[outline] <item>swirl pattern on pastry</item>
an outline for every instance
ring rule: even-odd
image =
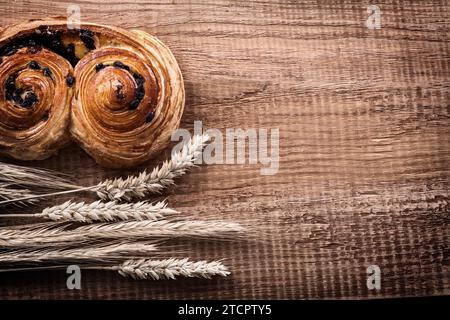
[[[5,29],[0,34],[0,54],[3,60],[0,67],[15,77],[15,83],[4,80],[0,84],[11,89],[0,94],[0,115],[8,114],[0,120],[0,153],[21,159],[41,159],[47,157],[66,142],[69,135],[101,165],[114,168],[135,166],[151,158],[168,145],[171,133],[178,128],[184,106],[184,87],[181,72],[174,57],[168,48],[156,38],[142,31],[127,31],[119,28],[86,23],[76,30],[68,29],[65,21],[52,19],[34,21]],[[54,131],[44,132],[41,138],[46,137],[46,143],[38,143],[34,138],[22,149],[27,149],[28,156],[7,149],[13,143],[7,139],[20,136],[10,134],[4,129],[44,127],[49,120],[56,121],[48,128]],[[31,79],[30,73],[42,76],[44,82],[38,84],[37,76]],[[6,67],[6,63],[17,64],[18,68]],[[51,63],[44,63],[40,55],[49,59]]]
[[[72,76],[73,72],[72,67],[67,60],[47,49],[30,47],[23,47],[2,58],[0,66],[0,153],[16,158],[26,160],[44,159],[51,155],[68,142],[70,138],[67,128],[70,117],[70,106],[73,89],[67,85],[67,78]]]

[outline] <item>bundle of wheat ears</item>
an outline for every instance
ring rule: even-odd
[[[166,201],[152,202],[142,200],[152,194],[158,194],[164,189],[174,185],[176,178],[183,175],[194,166],[209,138],[206,134],[194,135],[181,150],[172,154],[171,158],[150,172],[144,171],[135,176],[105,180],[93,186],[80,186],[72,183],[68,177],[51,171],[0,163],[0,207],[14,206],[25,209],[43,199],[63,194],[86,192],[94,193],[100,200],[91,203],[68,201],[45,209],[36,213],[2,213],[0,217],[16,218],[21,217],[42,218],[44,222],[6,227],[0,227],[0,272],[32,270],[44,270],[64,268],[66,263],[73,262],[79,263],[83,269],[92,269],[117,271],[120,275],[137,279],[174,279],[178,277],[197,277],[209,279],[213,276],[226,276],[230,273],[221,261],[201,261],[193,262],[186,258],[155,259],[164,252],[161,247],[165,240],[176,238],[189,238],[223,240],[241,239],[246,231],[242,225],[233,222],[200,220],[182,220],[179,212],[168,207]]]

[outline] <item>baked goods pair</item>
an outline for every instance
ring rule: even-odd
[[[102,166],[117,168],[135,166],[148,160],[168,145],[171,134],[179,125],[184,106],[184,86],[180,69],[172,53],[161,41],[145,32],[137,30],[128,31],[115,27],[86,23],[81,24],[80,28],[70,29],[65,20],[52,19],[32,21],[8,27],[0,31],[0,154],[23,160],[34,160],[48,158],[73,139]]]

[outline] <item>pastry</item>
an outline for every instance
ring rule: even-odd
[[[15,42],[19,29],[5,30],[0,34],[0,153],[17,159],[28,160],[44,159],[50,156],[70,141],[70,135],[67,129],[70,118],[70,107],[74,89],[67,82],[73,75],[73,69],[70,63],[65,59],[51,50],[38,46],[30,40],[15,46],[7,46],[10,41]]]
[[[3,61],[0,67],[12,76],[19,72],[37,73],[32,79],[48,82],[36,89],[28,78],[17,77],[14,88],[2,79],[0,83],[4,95],[0,97],[0,114],[8,117],[0,117],[0,153],[20,159],[41,159],[49,156],[67,142],[69,135],[102,166],[118,168],[135,166],[148,160],[167,146],[172,132],[178,128],[184,106],[184,89],[182,76],[177,63],[169,49],[156,38],[142,31],[135,30],[129,31],[114,27],[85,23],[78,29],[68,29],[65,20],[50,19],[33,21],[7,28],[0,33],[0,51]],[[22,139],[22,126],[33,134],[32,139]],[[35,100],[31,106],[25,95],[34,92]],[[16,93],[17,87],[25,104],[27,109],[21,105]],[[48,130],[41,133],[37,129],[46,128],[43,124],[48,124]],[[50,68],[52,80],[44,73]],[[13,63],[19,66],[15,69],[7,66]],[[33,62],[37,62],[40,68],[35,70]],[[12,116],[20,111],[21,118]],[[44,63],[44,58],[49,59],[52,63]],[[54,98],[51,105],[47,96]],[[30,84],[22,84],[26,79]],[[18,150],[26,150],[26,155]],[[42,123],[48,114],[48,119]]]

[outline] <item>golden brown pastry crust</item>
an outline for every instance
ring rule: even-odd
[[[97,162],[108,167],[129,167],[146,161],[166,147],[172,132],[178,128],[184,106],[184,89],[182,77],[177,62],[167,47],[155,38],[143,32],[135,31],[114,30],[113,40],[108,35],[98,37],[100,47],[83,57],[75,68],[76,88],[77,93],[73,101],[71,131],[74,137]],[[100,63],[105,67],[96,72],[96,67]],[[138,100],[140,83],[142,99]],[[101,35],[105,35],[105,27],[101,27]],[[115,62],[123,63],[118,67],[113,66]],[[136,80],[140,77],[144,80],[143,84]],[[91,30],[96,31],[97,26]]]
[[[23,160],[45,159],[53,154],[60,148],[70,141],[70,135],[67,129],[70,118],[70,106],[73,93],[73,88],[66,86],[66,78],[73,74],[73,68],[64,58],[46,49],[35,50],[31,48],[24,47],[17,49],[13,54],[1,56],[0,73],[0,122],[0,154]],[[4,41],[3,32],[0,36],[0,45]],[[28,66],[32,60],[35,64],[34,68]]]
[[[58,35],[63,49],[71,45],[71,57],[66,57],[74,66],[73,97],[71,101],[71,108],[70,132],[74,140],[101,165],[115,168],[135,166],[146,161],[166,147],[170,140],[171,133],[178,128],[184,106],[184,87],[181,72],[175,59],[169,49],[156,38],[142,31],[127,31],[119,28],[87,23],[81,25],[82,34],[67,29],[66,21],[52,19],[31,22],[8,28],[1,33],[0,46],[2,39],[21,36],[38,32]],[[63,140],[67,141],[67,131],[60,128],[68,124],[63,121],[57,134],[51,133],[47,137],[57,148]],[[51,154],[50,147],[46,146],[46,152],[38,143],[33,149],[30,143],[24,148],[31,148],[28,157],[35,153],[41,153],[41,159]],[[0,153],[23,159],[20,153],[6,153],[4,147],[7,135],[0,131]],[[4,109],[7,105],[0,101],[0,109]],[[66,87],[69,97],[72,93],[72,89]],[[58,60],[57,65],[66,65]],[[84,35],[87,40],[79,36]]]

